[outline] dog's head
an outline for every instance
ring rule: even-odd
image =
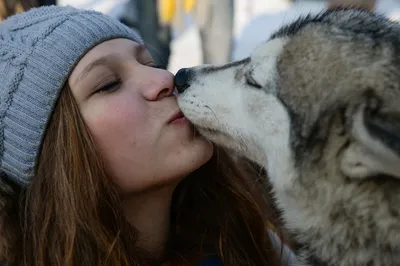
[[[302,248],[302,257],[309,259],[320,265],[396,265],[399,260],[400,240],[400,78],[400,26],[374,14],[356,10],[333,10],[313,17],[306,17],[278,31],[267,42],[260,45],[249,58],[223,66],[206,66],[183,70],[176,75],[176,84],[179,91],[178,102],[183,112],[198,128],[201,133],[213,141],[232,149],[267,167],[268,175],[274,189],[278,205],[282,208],[284,219]]]
[[[194,123],[202,134],[214,141],[239,152],[253,160],[263,164],[267,157],[276,156],[281,152],[286,153],[298,164],[306,160],[308,164],[334,158],[346,176],[353,178],[365,178],[378,173],[393,176],[400,177],[400,29],[399,25],[377,15],[357,10],[332,10],[313,16],[308,16],[280,29],[266,42],[258,46],[249,58],[222,66],[204,66],[181,70],[176,77],[177,86],[180,92],[178,102],[186,117]]]

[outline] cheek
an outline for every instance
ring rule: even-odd
[[[126,100],[121,98],[113,99],[110,97],[104,102],[93,104],[90,109],[83,113],[85,121],[103,158],[104,158],[108,173],[112,178],[114,183],[121,189],[135,190],[140,189],[141,183],[136,180],[132,180],[132,175],[142,175],[137,170],[143,168],[148,169],[146,163],[152,155],[149,147],[153,136],[154,128],[148,121],[147,109],[142,103],[132,100]]]
[[[143,106],[137,101],[130,101],[122,99],[122,97],[115,98],[111,97],[104,101],[99,101],[91,105],[88,109],[83,112],[83,116],[86,123],[99,148],[107,154],[109,150],[122,150],[128,147],[136,146],[138,142],[138,136],[142,136],[144,131],[148,131],[150,130],[147,126],[147,115]]]

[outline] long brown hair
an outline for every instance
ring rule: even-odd
[[[48,127],[37,165],[37,172],[29,186],[24,188],[12,183],[4,176],[0,178],[0,262],[6,262],[18,266],[30,266],[131,265],[158,265],[162,263],[173,265],[194,265],[201,257],[211,254],[218,255],[224,265],[279,265],[278,255],[273,249],[268,236],[266,222],[270,216],[261,197],[262,185],[256,177],[253,166],[244,161],[235,161],[222,149],[216,147],[216,152],[211,160],[184,180],[174,191],[171,213],[171,231],[167,251],[166,262],[155,261],[150,254],[136,247],[137,232],[125,219],[120,207],[117,191],[105,172],[103,162],[83,121],[76,103],[69,88],[65,87],[62,91]]]

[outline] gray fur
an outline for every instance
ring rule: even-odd
[[[192,68],[188,89],[179,95],[178,102],[183,112],[198,128],[203,135],[245,156],[266,167],[273,186],[278,206],[282,209],[284,222],[297,244],[297,253],[305,265],[344,266],[378,265],[383,266],[400,265],[400,25],[378,15],[358,10],[342,10],[338,9],[300,19],[276,32],[266,44],[261,44],[250,58],[221,67],[209,66]]]

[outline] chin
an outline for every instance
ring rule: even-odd
[[[213,144],[208,140],[203,138],[204,137],[198,137],[194,144],[193,142],[190,148],[192,149],[185,159],[186,160],[187,160],[190,165],[189,170],[190,168],[189,173],[190,173],[196,170],[209,161],[212,157],[214,150]]]
[[[203,164],[210,160],[212,156],[214,151],[214,147],[211,141],[203,137],[199,136],[199,141],[201,141],[203,146],[203,150],[204,160],[205,160]]]

